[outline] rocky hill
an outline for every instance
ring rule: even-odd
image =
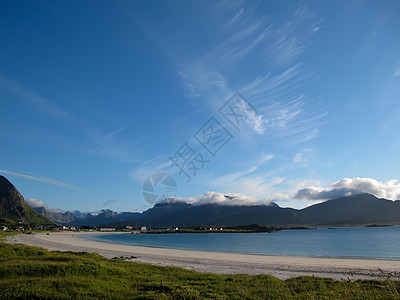
[[[23,197],[10,181],[8,181],[5,177],[0,175],[0,218],[3,219],[2,222],[9,224],[21,222],[25,224],[54,224],[50,220],[37,212],[27,205]]]

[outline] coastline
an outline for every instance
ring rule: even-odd
[[[227,250],[216,250],[206,249],[186,248],[165,246],[149,245],[137,243],[132,244],[127,242],[109,240],[96,238],[96,236],[107,234],[104,232],[97,234],[93,232],[85,236],[79,236],[79,238],[86,239],[91,241],[95,241],[113,244],[118,245],[129,245],[148,248],[170,249],[174,250],[197,251],[211,253],[225,253],[250,255],[261,256],[266,256],[275,257],[273,256],[286,257],[311,258],[342,259],[346,260],[349,259],[371,260],[396,261],[400,262],[400,258],[380,257],[354,256],[333,256],[313,255],[279,254],[265,253],[247,252]],[[128,234],[125,232],[108,232],[108,235],[113,234]],[[220,234],[219,232],[216,234]]]
[[[46,233],[22,234],[10,237],[6,241],[12,244],[22,244],[40,247],[54,251],[62,251],[95,252],[107,258],[111,258],[119,256],[133,257],[130,261],[163,266],[171,266],[183,268],[200,272],[222,274],[268,274],[283,279],[301,276],[310,276],[327,277],[339,280],[356,279],[382,279],[384,273],[397,273],[400,269],[400,261],[390,260],[339,258],[329,258],[294,256],[273,256],[249,254],[214,252],[187,250],[118,244],[103,242],[82,238],[85,235],[116,234],[123,234],[125,233],[73,232]]]

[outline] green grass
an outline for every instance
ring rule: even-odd
[[[12,245],[0,242],[0,299],[16,298],[21,299],[394,299],[399,298],[400,288],[399,282],[389,279],[378,281],[336,281],[331,279],[311,277],[299,277],[283,281],[268,275],[225,275],[207,274],[171,267],[162,267],[139,263],[132,263],[117,259],[113,260],[106,259],[96,254],[80,252],[51,252],[41,248],[19,245]]]

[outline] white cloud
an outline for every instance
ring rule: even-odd
[[[319,200],[336,198],[338,197],[354,195],[362,193],[369,193],[375,195],[375,196],[392,200],[396,200],[400,199],[400,183],[396,180],[390,180],[386,182],[379,181],[371,178],[346,178],[333,183],[328,187],[311,186],[298,190],[294,198],[297,199]]]
[[[28,198],[24,200],[26,201],[26,202],[30,207],[34,208],[41,207],[46,207],[46,205],[42,200],[38,200],[34,198]]]
[[[195,198],[175,198],[175,200],[181,201],[195,205],[215,204],[222,205],[248,206],[255,205],[263,205],[268,204],[272,201],[268,200],[260,200],[254,197],[246,195],[235,193],[229,193],[225,194],[213,191],[207,191],[204,195],[200,195]]]
[[[25,201],[29,206],[33,208],[44,207],[47,211],[51,212],[62,213],[63,211],[59,209],[50,207],[43,201],[42,200],[38,200],[34,198],[29,198],[25,199]]]

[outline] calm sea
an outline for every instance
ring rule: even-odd
[[[400,226],[392,227],[341,227],[333,229],[323,228],[300,230],[287,230],[270,233],[188,233],[166,234],[118,234],[85,236],[85,238],[106,242],[134,245],[192,250],[197,250],[251,254],[301,256],[357,258],[368,258],[400,260]]]

